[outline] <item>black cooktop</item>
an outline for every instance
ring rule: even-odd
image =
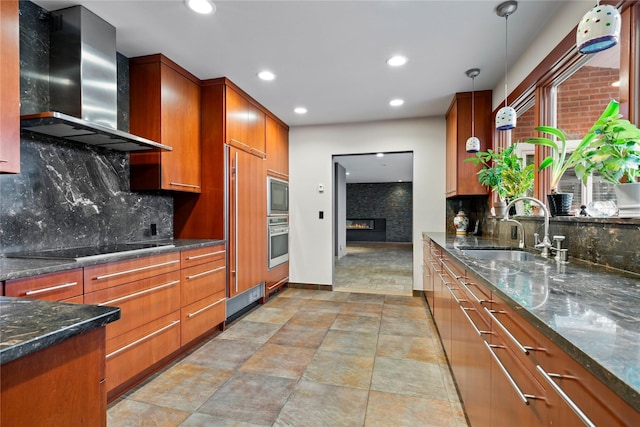
[[[8,258],[27,258],[50,259],[62,259],[75,260],[106,257],[124,252],[138,252],[163,247],[173,247],[173,244],[165,242],[138,242],[136,243],[117,243],[86,247],[58,249],[38,251],[11,253],[4,254]]]

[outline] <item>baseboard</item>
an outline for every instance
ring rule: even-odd
[[[297,283],[293,282],[289,282],[289,287],[291,288],[295,288],[313,290],[333,291],[333,286],[331,285],[317,284]]]

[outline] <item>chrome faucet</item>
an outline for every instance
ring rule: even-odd
[[[537,232],[535,235],[535,240],[534,247],[541,250],[541,256],[545,257],[549,257],[550,249],[552,246],[549,236],[549,219],[550,215],[548,210],[544,203],[533,197],[524,196],[512,200],[507,206],[505,215],[502,221],[510,222],[514,222],[520,225],[522,232],[521,248],[524,248],[524,229],[521,224],[517,221],[509,218],[509,210],[517,201],[528,200],[536,203],[540,206],[544,213],[544,236],[542,242],[539,241]]]

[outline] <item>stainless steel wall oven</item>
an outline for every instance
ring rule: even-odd
[[[271,269],[289,260],[289,249],[288,245],[289,241],[289,229],[288,216],[267,217],[268,241],[268,267]]]

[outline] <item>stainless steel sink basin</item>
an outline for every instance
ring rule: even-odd
[[[475,249],[471,250],[463,250],[463,253],[469,256],[480,259],[489,260],[520,261],[534,261],[537,257],[530,253],[518,250],[489,249]]]

